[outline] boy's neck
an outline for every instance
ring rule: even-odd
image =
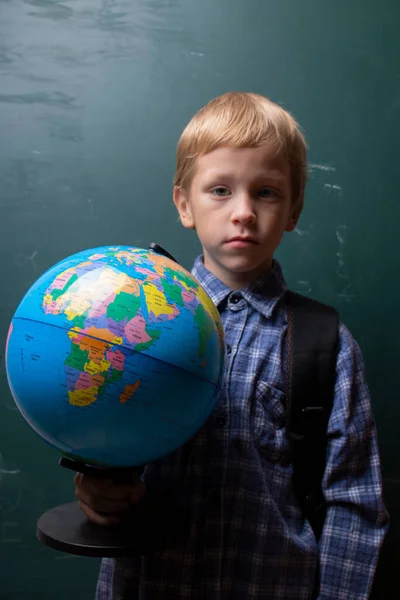
[[[257,269],[251,272],[246,272],[242,273],[238,272],[233,272],[226,269],[222,269],[216,268],[214,264],[208,262],[204,255],[202,258],[205,268],[221,281],[226,286],[233,291],[238,291],[249,287],[256,283],[261,276],[272,268],[273,262],[273,258],[266,263],[265,263]]]

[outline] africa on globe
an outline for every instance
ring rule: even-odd
[[[143,465],[172,452],[192,437],[210,415],[221,387],[224,367],[224,338],[219,314],[211,300],[193,276],[176,262],[151,250],[124,246],[108,246],[79,252],[58,263],[43,274],[30,288],[16,310],[9,329],[6,352],[7,377],[14,400],[22,415],[36,433],[67,456],[95,465],[117,467]]]

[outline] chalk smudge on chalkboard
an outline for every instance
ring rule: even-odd
[[[327,190],[338,192],[340,196],[341,194],[342,196],[343,191],[342,187],[336,184],[332,184],[326,183],[324,184],[324,188],[329,189]]]
[[[355,298],[355,294],[349,292],[352,288],[352,284],[350,282],[341,292],[337,294],[338,297],[343,299],[349,302]]]
[[[340,244],[344,244],[343,230],[347,228],[346,227],[345,225],[341,225],[336,232],[336,237]]]
[[[303,280],[298,280],[297,283],[300,287],[297,291],[299,293],[306,295],[310,294],[312,290],[312,288],[309,281]]]
[[[37,266],[35,262],[35,258],[39,252],[35,249],[30,256],[26,254],[20,253],[19,253],[14,256],[14,263],[19,267],[23,267],[30,262],[32,266],[33,270],[37,271]]]
[[[19,469],[11,470],[5,468],[4,459],[3,460],[1,453],[0,455],[0,481],[1,481],[3,476],[6,475],[16,475],[20,473],[20,471]]]
[[[0,530],[0,543],[9,544],[21,544],[23,540],[14,536],[15,533],[19,526],[18,522],[8,521],[10,522],[4,521]]]
[[[338,277],[345,279],[349,276],[344,272],[345,262],[344,249],[343,249],[345,242],[345,234],[347,229],[347,225],[341,223],[336,230],[336,237],[339,243],[339,247],[337,253],[336,253],[338,264],[336,271]]]
[[[313,223],[310,223],[309,226],[310,227],[306,230],[301,229],[298,227],[295,228],[294,231],[297,235],[301,236],[308,235],[310,234],[313,228]]]
[[[336,170],[336,168],[332,166],[328,165],[320,164],[309,164],[309,168],[311,171],[314,170],[319,170],[327,172],[335,172]]]

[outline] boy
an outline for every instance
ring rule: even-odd
[[[226,381],[213,415],[189,444],[147,469],[144,480],[147,487],[174,492],[184,508],[190,509],[191,526],[188,535],[170,544],[169,549],[136,559],[103,560],[96,600],[224,600],[307,599],[367,600],[388,520],[382,498],[380,469],[376,435],[360,351],[347,329],[340,324],[334,404],[328,428],[328,446],[323,488],[327,509],[324,529],[318,542],[302,512],[292,486],[291,446],[285,430],[285,358],[287,325],[286,290],[280,266],[273,258],[284,232],[294,230],[302,209],[307,170],[305,141],[295,120],[279,106],[256,94],[230,93],[210,101],[189,123],[178,142],[174,200],[184,227],[195,229],[204,253],[194,264],[193,272],[218,307],[224,325],[227,348]],[[87,517],[100,524],[112,523],[145,493],[145,485],[115,486],[78,475],[76,494]]]

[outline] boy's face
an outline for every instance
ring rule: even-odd
[[[271,267],[272,259],[285,231],[292,231],[296,226],[298,215],[294,213],[292,205],[290,177],[290,168],[286,159],[277,155],[273,148],[239,148],[221,147],[197,159],[190,189],[174,188],[174,199],[184,227],[195,228],[203,248],[205,267],[213,273],[231,289],[240,289],[254,282],[262,272]]]

